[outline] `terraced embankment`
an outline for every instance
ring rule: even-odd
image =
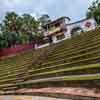
[[[24,89],[36,88],[45,87],[64,87],[68,86],[75,87],[86,87],[91,88],[89,87],[95,88],[99,88],[100,86],[100,30],[98,27],[97,29],[90,31],[63,41],[59,43],[50,45],[49,47],[41,48],[43,49],[29,51],[25,53],[18,55],[17,55],[14,57],[5,59],[0,61],[0,89],[6,93],[11,93],[9,92],[15,93],[15,90]]]

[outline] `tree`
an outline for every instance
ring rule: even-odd
[[[34,43],[38,43],[40,40],[41,39],[43,38],[43,34],[41,34],[41,32],[34,33],[33,31],[31,38],[32,41],[33,39]]]
[[[39,18],[39,20],[42,26],[46,25],[47,23],[51,22],[51,20],[49,16],[50,15],[45,14],[43,15]]]
[[[19,34],[17,38],[17,39],[16,43],[19,44],[23,44],[31,42],[29,40],[30,36],[26,34]]]
[[[28,14],[23,14],[22,17],[22,21],[21,32],[31,34],[33,34],[31,33],[37,30],[39,26],[39,22],[35,20],[35,18]]]
[[[7,13],[4,20],[3,19],[2,27],[2,31],[5,32],[16,32],[17,34],[18,30],[18,25],[17,27],[18,23],[18,20],[17,22],[18,18],[18,15],[14,12],[7,12]]]
[[[90,7],[89,7],[86,15],[88,19],[89,18],[94,17],[98,25],[99,23],[100,25],[100,4],[99,0],[95,0],[97,1],[94,1]]]
[[[3,39],[4,37],[3,41],[1,38],[2,42],[0,41],[2,45],[4,43],[4,39],[7,44],[9,48],[10,47],[13,45],[17,44],[21,44],[30,42],[35,41],[33,42],[39,41],[36,39],[39,39],[41,37],[42,33],[41,31],[40,33],[39,26],[40,22],[33,17],[29,14],[24,14],[21,16],[20,16],[14,12],[8,12],[5,17],[3,21],[0,25],[0,29],[3,34]],[[34,32],[34,36],[33,34]]]
[[[18,34],[17,36],[17,34],[13,32],[8,32],[10,33],[4,33],[3,36],[6,41],[8,45],[8,47],[12,47],[11,46],[16,44]]]
[[[8,47],[8,43],[7,42],[2,34],[0,34],[0,48],[4,48]]]
[[[32,41],[36,42],[37,34],[39,30],[38,27],[39,29],[39,21],[36,21],[35,18],[28,14],[23,14],[22,17],[22,22],[21,33],[24,33],[29,35],[29,41],[32,42]],[[33,34],[34,32],[34,36]],[[42,33],[41,32],[41,34],[42,34]]]
[[[3,19],[3,23],[0,25],[2,29],[0,29],[4,32],[11,32],[22,33],[20,32],[25,33],[31,33],[36,30],[37,30],[39,26],[39,22],[35,20],[36,19],[29,14],[24,14],[21,16],[20,16],[14,12],[7,12],[7,13],[4,20]]]

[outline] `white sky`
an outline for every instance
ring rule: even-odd
[[[85,18],[86,12],[89,6],[90,4],[91,6],[92,1],[95,1],[93,0],[0,0],[0,19],[3,19],[6,12],[9,11],[15,11],[15,12],[20,14],[27,13],[31,14],[35,16],[39,16],[43,14],[47,14],[52,18],[50,19],[55,19],[62,16],[67,16],[71,18],[73,20],[71,21],[76,21],[81,19],[84,18]]]

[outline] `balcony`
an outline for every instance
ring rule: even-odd
[[[51,35],[61,30],[61,27],[56,27],[58,28],[53,28],[48,31],[48,35]]]

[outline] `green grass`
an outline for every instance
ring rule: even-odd
[[[99,75],[93,74],[95,75],[91,75],[87,76],[89,75],[85,76],[84,75],[82,76],[66,76],[62,79],[65,81],[79,81],[82,80],[82,81],[86,80],[84,81],[89,80],[96,80],[100,79],[100,75]]]
[[[72,59],[76,59],[79,58],[79,60],[83,57],[85,56],[89,58],[89,56],[91,56],[93,54],[99,53],[100,51],[100,50],[95,51],[87,52],[86,53],[79,55],[81,54],[77,55],[71,57],[65,58],[58,60],[50,61],[42,64],[43,68],[45,65],[52,65],[53,64],[54,65],[56,63],[64,60],[65,62],[65,60],[68,61],[70,60],[73,61]]]
[[[46,75],[54,74],[57,73],[55,74],[59,73],[58,74],[62,72],[66,72],[66,73],[70,71],[73,71],[71,72],[80,70],[81,71],[85,69],[86,70],[87,69],[100,68],[100,63],[98,64],[93,64],[82,66],[75,67],[67,68],[67,66],[63,69],[51,71],[40,73],[30,75],[34,78],[34,76],[39,76],[43,75],[47,76]],[[27,77],[29,77],[28,75]]]
[[[68,68],[66,67],[63,69],[51,71],[41,73],[33,74],[31,75],[34,79],[34,76],[46,75],[58,73],[65,72],[73,71],[71,72],[80,70],[81,71],[85,69],[86,70],[87,69],[100,68],[100,63],[98,64],[94,64],[82,66],[74,67]],[[0,83],[1,81],[1,80],[5,80],[6,79],[7,81],[8,78],[12,78],[16,76],[18,74],[15,74],[6,76],[0,78]],[[30,77],[30,75],[27,75],[26,77]],[[24,76],[23,75],[23,77],[24,77]]]
[[[58,54],[55,54],[48,59],[51,61],[61,57],[67,56],[71,56],[79,54],[83,52],[92,51],[90,50],[100,48],[100,41],[98,42],[97,42],[93,44],[88,47],[87,46],[86,44],[85,47],[78,48],[72,49],[71,48],[71,52],[67,51],[64,51]]]
[[[88,32],[85,33],[78,36],[72,37],[71,39],[65,40],[63,42],[51,45],[51,46],[40,49],[27,52],[28,53],[23,53],[14,57],[6,59],[0,61],[0,85],[13,83],[13,81],[19,81],[15,79],[17,75],[22,73],[23,73],[23,74],[22,78],[25,79],[29,78],[31,82],[31,78],[37,77],[39,80],[39,76],[44,76],[49,75],[58,74],[58,76],[60,76],[59,73],[68,72],[74,72],[88,70],[88,69],[92,70],[100,67],[100,63],[96,64],[95,65],[96,61],[99,61],[100,57],[100,35],[100,29],[96,29],[96,30]],[[81,76],[64,76],[63,78],[59,77],[56,79],[55,77],[55,80],[66,80],[70,81],[77,80],[85,80],[100,79],[100,75],[96,75],[96,74],[95,75]],[[22,72],[27,71],[28,66],[32,64],[35,61],[39,61],[35,63],[37,64],[36,65],[34,64],[30,67],[32,68],[28,70],[29,75],[25,74]],[[19,84],[14,84],[16,85],[25,84],[23,83],[28,84],[28,82],[19,82]],[[53,77],[54,77],[53,75],[51,79],[50,77],[50,80],[44,80],[43,82],[49,81],[53,81]],[[40,61],[42,63],[41,66],[39,65]],[[84,55],[83,53],[84,51]],[[95,64],[92,64],[93,63]]]
[[[33,73],[39,71],[39,72],[42,71],[48,70],[52,69],[57,68],[56,70],[58,70],[59,67],[61,69],[63,67],[67,67],[67,69],[69,65],[72,64],[77,64],[77,66],[79,62],[84,63],[87,61],[88,62],[92,60],[100,59],[100,56],[97,57],[89,58],[88,59],[80,60],[72,62],[71,62],[60,64],[53,66],[46,67],[33,70],[29,71]],[[73,67],[75,67],[74,65]],[[71,66],[70,65],[70,67],[71,67]]]
[[[83,40],[82,43],[80,43],[76,44],[77,48],[76,49],[74,45],[72,45],[72,47],[62,49],[64,50],[60,49],[58,53],[57,51],[54,55],[49,56],[49,58],[52,58],[64,53],[64,52],[69,53],[71,53],[75,50],[74,49],[76,50],[83,49],[87,47],[89,47],[93,45],[95,45],[100,42],[100,37],[98,35],[95,40],[91,41],[88,40],[89,42],[90,43],[86,42],[84,44]],[[98,43],[98,41],[99,41],[99,42]],[[67,51],[68,51],[69,52],[67,52]]]
[[[38,80],[33,80],[25,82],[19,83],[15,83],[17,84],[13,86],[24,85],[30,84],[39,83],[49,82],[58,81],[81,81],[92,80],[96,80],[100,79],[100,75],[98,74],[89,74],[91,75],[87,74],[89,75],[82,75],[80,76],[76,75],[72,75],[59,77],[45,78]]]
[[[22,65],[18,65],[17,63],[16,66],[12,65],[12,68],[11,67],[3,68],[3,70],[1,70],[1,73],[7,73],[8,69],[10,73],[12,71],[12,72],[15,70],[18,69],[20,70],[20,69],[23,69],[25,67],[29,65],[28,63],[26,63]],[[94,47],[89,47],[89,48],[85,49],[87,52],[89,49],[92,49],[96,47],[99,47],[100,45],[96,45]],[[30,61],[31,59],[28,60],[27,62],[30,62],[30,65],[32,61]],[[78,51],[76,53],[78,53],[84,50],[84,49],[83,50]],[[66,55],[63,55],[66,56]],[[71,57],[68,57],[71,58]],[[84,55],[86,55],[84,54]],[[21,68],[19,69],[19,68]],[[75,53],[75,52],[74,52]],[[78,55],[77,55],[78,56]],[[82,56],[82,55],[81,55]],[[73,57],[73,56],[72,57]],[[26,61],[25,61],[26,62]],[[24,62],[23,63],[24,63]],[[14,66],[14,67],[13,66]],[[1,75],[1,74],[0,74]]]
[[[66,40],[63,42],[58,44],[62,44],[60,46],[56,46],[58,47],[54,49],[56,50],[54,50],[56,53],[60,51],[64,51],[62,50],[66,49],[65,46],[68,47],[66,46],[73,47],[75,45],[83,46],[79,44],[82,44],[80,43],[84,44],[89,42],[93,42],[91,41],[99,37],[100,36],[99,32],[100,33],[99,31],[97,35],[96,31],[99,30],[100,31],[98,28],[95,32],[95,36],[92,30],[92,32],[87,32],[78,36],[75,37],[71,39]],[[61,50],[58,49],[59,47],[60,49]],[[92,34],[92,35],[91,36],[91,34]],[[57,45],[57,44],[56,43],[56,45]],[[71,45],[70,46],[70,44],[71,44]],[[63,48],[62,49],[62,47],[63,47]]]

